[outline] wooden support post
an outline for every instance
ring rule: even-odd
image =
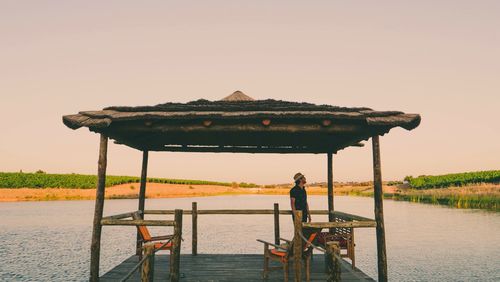
[[[341,273],[340,254],[340,250],[339,243],[335,241],[331,241],[333,242],[328,242],[326,246],[325,261],[327,265],[327,275],[328,273],[327,280],[329,282],[334,282],[341,281]]]
[[[142,265],[141,276],[141,282],[153,282],[154,280],[154,264],[155,258],[154,249],[154,245],[153,243],[149,243],[144,246],[144,257],[148,257],[146,258]]]
[[[293,256],[295,275],[294,274],[295,280],[293,281],[298,282],[302,281],[302,274],[301,270],[302,254],[303,250],[302,245],[302,238],[299,236],[302,232],[302,211],[298,210],[300,211],[295,211],[294,218],[294,227],[293,250]]]
[[[197,208],[197,202],[192,202],[192,255],[197,255],[197,221],[198,217]]]
[[[278,203],[274,203],[274,227],[275,243],[276,245],[280,245],[280,230],[279,211],[279,205]]]
[[[170,281],[174,282],[178,282],[180,278],[180,253],[181,249],[182,231],[182,219],[183,211],[180,209],[175,209],[175,213],[174,237],[172,242],[173,248],[171,256],[170,273]]]
[[[328,166],[327,173],[328,195],[328,216],[329,222],[333,222],[335,219],[333,212],[334,212],[334,206],[333,175],[333,156],[332,152],[328,152],[327,155],[327,168]],[[330,228],[330,233],[334,232],[334,228]]]
[[[90,276],[90,282],[99,281],[100,250],[101,233],[102,229],[101,220],[103,216],[104,201],[105,191],[106,169],[107,163],[107,155],[108,137],[101,133],[100,138],[100,144],[98,166],[98,182],[96,192],[95,211],[94,213],[93,228],[91,246]]]
[[[386,252],[385,233],[384,219],[383,214],[383,193],[382,186],[381,163],[380,150],[379,135],[372,136],[373,161],[374,183],[374,196],[375,208],[374,208],[376,224],[377,247],[378,269],[378,275],[379,281],[386,281],[388,280]]]
[[[140,215],[142,220],[143,218],[144,220],[144,214],[143,214],[145,207],[145,197],[147,178],[148,156],[148,151],[143,151],[142,167],[141,172],[139,199],[138,210],[141,211]],[[140,234],[138,230],[137,232],[136,251],[136,255],[140,256],[141,255],[142,243],[141,239],[142,239]]]

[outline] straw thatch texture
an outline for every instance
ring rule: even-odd
[[[228,96],[222,99],[221,101],[254,101],[254,99],[248,96],[242,92],[240,91],[235,91],[235,92]]]
[[[400,127],[410,130],[418,126],[421,118],[418,114],[407,114],[397,111],[375,111],[368,108],[351,108],[274,100],[254,100],[240,92],[236,92],[223,100],[217,101],[199,100],[186,103],[167,103],[154,106],[126,107],[109,107],[99,111],[88,111],[62,117],[64,124],[73,129],[88,127],[91,131],[105,133],[119,143],[143,150],[164,150],[165,145],[177,145],[184,146],[175,151],[187,150],[186,145],[235,146],[268,146],[302,148],[306,151],[335,151],[367,139],[374,135],[386,134],[391,128]]]

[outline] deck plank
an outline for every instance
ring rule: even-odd
[[[256,254],[200,254],[196,256],[185,254],[181,256],[181,281],[262,281],[263,256]],[[130,257],[102,276],[100,281],[119,281],[135,266],[138,261],[138,257],[134,255]],[[342,277],[342,281],[375,281],[358,269],[353,270],[348,262],[343,260],[341,269]],[[156,255],[155,260],[155,281],[167,281],[169,268],[169,255]],[[326,275],[324,272],[324,256],[315,254],[311,264],[311,281],[325,281]],[[276,270],[269,273],[269,278],[265,281],[283,281],[283,270]],[[129,281],[140,281],[140,272],[136,271]],[[294,274],[293,267],[293,263],[290,266],[290,281],[293,281]],[[271,262],[271,266],[279,266],[279,264]]]

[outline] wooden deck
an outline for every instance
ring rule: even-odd
[[[262,281],[263,256],[258,254],[247,254],[243,255],[229,254],[200,254],[196,256],[186,254],[181,256],[180,268],[181,276],[181,281]],[[118,281],[124,277],[138,262],[138,256],[132,256],[111,270],[101,277],[101,281]],[[353,270],[348,262],[342,260],[342,281],[375,281],[358,269]],[[155,281],[167,281],[169,268],[169,255],[156,255],[155,260]],[[326,275],[324,272],[324,255],[314,255],[311,265],[311,281],[326,281]],[[283,270],[275,270],[270,272],[268,281],[283,281]],[[140,269],[131,277],[129,281],[140,281]],[[293,267],[293,262],[291,262],[290,269],[290,281],[293,281],[294,274]],[[270,266],[274,266],[272,262]]]

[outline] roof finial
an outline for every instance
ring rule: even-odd
[[[238,90],[237,90],[230,95],[222,99],[221,101],[232,101],[230,102],[239,101],[254,101],[254,99],[248,96],[242,92]]]

